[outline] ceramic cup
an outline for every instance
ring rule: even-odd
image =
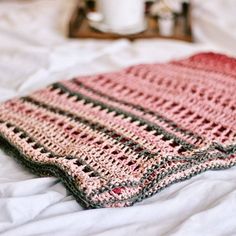
[[[174,32],[174,18],[173,13],[167,12],[169,13],[162,14],[158,17],[159,31],[160,35],[165,36],[172,36]]]
[[[97,4],[98,4],[97,8],[98,12],[102,15],[102,22],[110,28],[110,29],[115,30],[121,30],[129,28],[136,27],[143,23],[144,19],[144,0],[97,0]]]

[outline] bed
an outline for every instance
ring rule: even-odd
[[[0,235],[7,235],[137,235],[236,235],[235,219],[236,215],[236,168],[220,171],[209,171],[183,182],[173,185],[152,197],[127,208],[115,208],[84,210],[66,190],[60,181],[53,177],[38,177],[30,173],[15,162],[11,157],[0,151]],[[86,75],[103,72],[114,71],[132,65],[142,63],[163,62],[188,56],[201,51],[212,51],[226,53],[235,57],[235,34],[230,32],[226,25],[235,26],[235,20],[229,16],[224,24],[216,24],[217,31],[209,30],[209,26],[212,30],[213,18],[223,2],[218,0],[213,9],[209,0],[198,8],[198,1],[194,1],[196,8],[194,15],[195,36],[199,42],[195,44],[164,40],[140,40],[132,43],[124,39],[116,41],[71,40],[65,39],[66,26],[75,1],[58,0],[54,1],[46,0],[37,0],[33,1],[0,1],[0,101],[2,102],[10,98],[23,95],[62,79],[69,79],[77,75]],[[207,22],[197,21],[201,10],[208,15]],[[225,3],[226,9],[232,9],[235,4],[233,0]],[[224,32],[224,39],[215,36],[220,32]],[[207,9],[212,11],[207,14]],[[223,40],[230,43],[224,44]]]

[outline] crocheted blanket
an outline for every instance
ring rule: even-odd
[[[208,53],[201,53],[185,59],[162,64],[153,64],[132,66],[119,72],[80,77],[57,83],[24,97],[12,99],[0,105],[0,141],[1,147],[34,173],[41,175],[57,176],[81,205],[88,208],[129,206],[136,202],[149,197],[172,184],[189,178],[206,170],[224,169],[236,165],[236,60],[223,55]]]

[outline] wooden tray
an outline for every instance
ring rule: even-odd
[[[158,24],[157,23],[157,19],[149,16],[147,14],[146,18],[148,27],[147,28],[144,32],[136,34],[130,35],[122,35],[111,33],[103,33],[96,30],[90,27],[88,19],[86,18],[86,14],[79,8],[77,8],[73,14],[70,21],[69,25],[69,29],[68,36],[72,38],[89,39],[87,38],[100,39],[115,39],[126,38],[130,40],[142,39],[159,38],[172,39],[181,40],[189,42],[192,42],[192,38],[191,29],[189,26],[188,33],[184,32],[183,27],[176,21],[174,32],[173,36],[169,37],[163,36],[159,34]]]

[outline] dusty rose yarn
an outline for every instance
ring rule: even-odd
[[[76,78],[72,80],[56,83],[44,89],[35,92],[26,97],[12,99],[0,105],[0,143],[2,148],[6,150],[34,173],[42,175],[51,175],[59,177],[78,202],[87,208],[128,206],[154,194],[173,183],[187,179],[206,170],[228,168],[235,165],[236,161],[236,60],[223,55],[211,53],[200,53],[189,58],[162,64],[153,64],[133,66],[118,72]]]

